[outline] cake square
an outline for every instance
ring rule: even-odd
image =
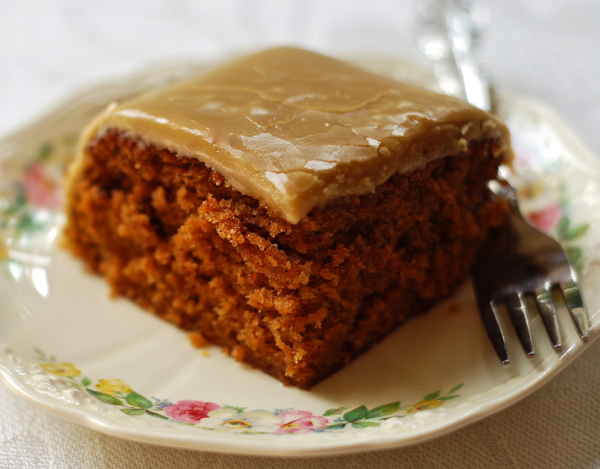
[[[472,259],[490,227],[500,224],[505,207],[489,198],[488,182],[496,178],[498,165],[511,156],[507,128],[495,117],[456,99],[412,87],[318,54],[294,48],[278,48],[243,57],[196,78],[110,107],[83,132],[78,155],[69,172],[66,236],[71,251],[110,283],[114,294],[128,297],[149,311],[192,333],[196,340],[219,344],[237,359],[254,365],[285,383],[308,389],[356,357],[409,317],[422,312],[451,293],[466,276]]]

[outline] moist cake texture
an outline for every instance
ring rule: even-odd
[[[450,293],[465,277],[472,260],[488,229],[501,223],[505,207],[490,199],[486,183],[496,177],[498,164],[510,156],[508,132],[499,120],[458,100],[397,83],[324,56],[294,48],[280,48],[245,57],[199,77],[109,108],[84,131],[78,156],[69,173],[66,236],[70,250],[111,284],[114,294],[126,296],[148,310],[201,338],[222,346],[237,359],[251,364],[289,384],[308,389],[374,344],[409,316],[419,314]]]

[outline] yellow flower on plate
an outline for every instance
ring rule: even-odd
[[[123,381],[119,379],[100,379],[98,384],[95,385],[98,390],[107,394],[113,395],[118,392],[120,392],[124,394],[128,394],[132,392],[131,388],[128,384]]]
[[[424,400],[417,403],[410,409],[407,412],[407,414],[412,414],[422,410],[430,409],[442,406],[444,402],[443,400],[435,399],[431,399],[429,400]]]
[[[7,260],[8,260],[9,256],[9,252],[7,244],[3,237],[0,234],[0,261]]]
[[[77,369],[74,365],[70,363],[63,362],[56,364],[49,363],[45,363],[41,364],[41,367],[50,372],[56,375],[64,377],[72,377],[80,375],[81,371]]]

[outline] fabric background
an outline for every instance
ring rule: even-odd
[[[34,0],[15,2],[0,0],[0,138],[51,109],[75,90],[158,63],[184,58],[213,58],[228,52],[251,50],[270,45],[293,43],[325,52],[372,52],[420,57],[410,33],[413,0],[353,0],[302,0],[282,2],[275,0],[221,0],[217,2],[178,0],[80,2],[75,0]],[[14,396],[4,385],[0,384],[0,469],[129,468],[288,468],[302,469],[347,467],[392,468],[581,468],[600,467],[600,343],[595,343],[557,378],[529,397],[498,414],[443,437],[408,448],[313,459],[270,458],[215,454],[158,447],[125,441],[87,429],[51,416]],[[599,157],[600,153],[600,0],[508,0],[490,3],[490,22],[480,54],[491,76],[500,88],[532,96],[554,107]]]

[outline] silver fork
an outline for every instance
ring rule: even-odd
[[[508,202],[509,210],[506,223],[489,234],[475,259],[471,273],[477,304],[485,328],[495,350],[504,365],[510,364],[505,339],[497,316],[507,309],[518,338],[528,358],[535,358],[535,352],[527,315],[540,314],[555,351],[562,352],[562,341],[556,313],[565,307],[569,312],[579,335],[586,342],[588,337],[588,322],[577,284],[576,274],[569,264],[566,255],[558,242],[542,233],[527,223],[518,208],[514,190],[507,182],[503,181],[492,188],[497,197],[502,197]]]
[[[490,186],[495,197],[502,197],[508,202],[509,212],[505,224],[492,231],[476,257],[471,273],[478,309],[487,333],[498,356],[505,365],[510,363],[503,331],[500,326],[499,316],[503,309],[507,311],[519,340],[528,358],[535,358],[535,353],[528,316],[538,313],[542,319],[554,349],[560,353],[562,349],[562,340],[557,315],[562,308],[568,309],[581,340],[588,341],[588,319],[578,287],[576,273],[570,266],[562,247],[554,240],[528,224],[519,211],[514,188],[499,175],[500,182]],[[446,93],[461,98],[482,109],[493,113],[494,101],[490,85],[473,54],[473,49],[477,46],[482,25],[479,5],[472,0],[421,0],[417,7],[416,37],[420,48],[433,64],[439,86]]]

